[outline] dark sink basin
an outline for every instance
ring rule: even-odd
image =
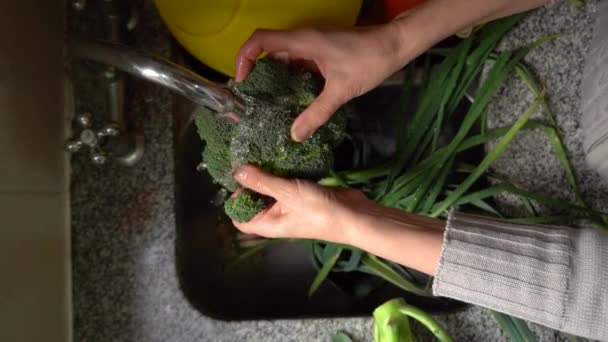
[[[177,269],[182,290],[190,303],[204,314],[216,318],[227,320],[317,317],[333,317],[370,315],[374,308],[390,298],[405,297],[408,302],[430,311],[454,310],[463,307],[461,303],[439,298],[428,299],[410,295],[389,284],[382,284],[364,298],[360,299],[342,290],[352,276],[341,274],[331,277],[333,281],[325,282],[312,298],[308,299],[307,290],[317,272],[307,247],[302,243],[284,243],[270,246],[257,256],[235,268],[227,269],[227,265],[237,253],[231,235],[234,229],[218,204],[216,198],[220,189],[206,173],[197,171],[203,146],[190,119],[194,106],[179,97],[175,106],[176,165]],[[383,158],[391,154],[396,126],[381,115],[399,99],[400,88],[396,86],[385,86],[357,100],[356,104],[363,113],[360,122],[371,123],[362,127],[373,139],[377,151],[373,158]]]

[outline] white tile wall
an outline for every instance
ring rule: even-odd
[[[18,1],[0,1],[0,341],[71,341],[70,240],[68,162],[62,148],[66,133],[65,127],[63,49],[64,25],[64,0],[22,0]]]

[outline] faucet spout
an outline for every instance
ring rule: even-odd
[[[187,98],[197,104],[204,106],[221,114],[232,112],[242,116],[246,114],[246,102],[241,98],[234,95],[228,88],[215,84],[179,65],[163,58],[138,52],[123,45],[108,42],[94,41],[87,41],[75,39],[68,42],[67,50],[70,57],[93,61],[114,67],[125,72],[165,87]]]

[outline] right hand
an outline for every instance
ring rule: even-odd
[[[367,198],[362,192],[354,189],[335,187],[324,187],[312,182],[296,179],[284,179],[271,175],[252,165],[243,165],[235,172],[235,179],[244,187],[275,199],[274,203],[246,223],[232,222],[243,233],[270,238],[290,238],[322,240],[354,246],[376,255],[429,274],[434,274],[439,260],[443,236],[444,221],[408,213],[401,210],[384,207]]]
[[[236,58],[236,81],[241,81],[246,78],[257,58],[263,52],[267,52],[281,59],[285,59],[289,62],[303,63],[316,69],[325,79],[324,89],[314,102],[294,121],[291,130],[292,138],[296,141],[306,140],[321,126],[327,122],[339,107],[351,99],[366,93],[409,62],[403,43],[399,38],[398,26],[389,23],[381,26],[355,28],[348,30],[336,30],[304,29],[292,31],[257,30],[241,48]]]
[[[358,217],[377,205],[366,197],[363,193],[354,189],[323,187],[315,183],[298,179],[285,179],[274,176],[252,165],[241,165],[235,173],[235,178],[241,185],[258,193],[274,198],[275,202],[248,222],[244,223],[233,221],[234,225],[243,232],[269,238],[286,238],[319,239],[338,243],[353,244],[357,223],[361,221]]]

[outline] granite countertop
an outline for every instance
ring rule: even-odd
[[[84,156],[75,156],[72,161],[71,197],[72,201],[72,245],[74,335],[75,341],[328,341],[337,330],[346,330],[358,341],[372,341],[372,318],[284,320],[272,321],[222,322],[205,317],[192,308],[180,292],[175,266],[174,164],[171,108],[173,98],[167,91],[140,81],[129,81],[130,90],[126,107],[146,137],[146,152],[141,162],[134,168],[115,166],[94,167]],[[580,76],[591,35],[595,1],[588,1],[586,8],[580,11],[563,2],[536,11],[508,35],[502,46],[520,46],[537,38],[554,33],[563,33],[562,37],[533,51],[527,59],[547,88],[550,103],[565,134],[565,142],[572,157],[575,170],[582,183],[582,191],[598,209],[608,210],[607,186],[596,174],[586,168],[582,151],[578,104]],[[502,173],[515,178],[519,184],[557,196],[568,196],[565,177],[550,149],[548,141],[538,132],[527,132],[519,135],[495,168]],[[506,341],[487,309],[471,307],[457,314],[437,316],[457,341]],[[132,46],[167,56],[170,50],[170,36],[161,23],[151,1],[143,1],[140,23],[132,34]],[[492,124],[508,123],[525,110],[526,103],[521,99],[532,99],[523,86],[513,78],[492,104],[490,114]],[[97,115],[104,112],[101,90],[76,84],[78,111],[91,111]],[[71,12],[70,28],[72,32],[94,31],[86,17],[78,19]],[[542,341],[565,340],[559,333],[534,325],[533,329]]]

